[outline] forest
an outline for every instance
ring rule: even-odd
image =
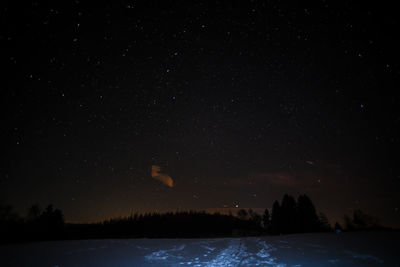
[[[335,231],[339,232],[371,229],[382,229],[377,218],[366,214],[359,210],[355,210],[352,216],[344,215],[344,226],[337,222],[332,227],[325,214],[317,212],[313,203],[307,195],[300,195],[296,200],[293,196],[285,194],[280,202],[274,201],[271,211],[266,208],[263,214],[259,214],[250,209],[241,209],[235,214],[206,213],[205,211],[183,211],[160,213],[134,213],[127,217],[120,217],[96,223],[86,223],[80,224],[66,223],[63,212],[49,204],[43,211],[38,205],[34,205],[29,208],[26,216],[22,217],[13,211],[12,207],[8,205],[0,205],[0,233],[2,237],[1,242],[6,243],[49,240],[88,239],[121,238],[178,238],[233,237],[252,236]]]

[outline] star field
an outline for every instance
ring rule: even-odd
[[[378,216],[389,225],[400,225],[398,188],[400,184],[398,160],[400,118],[398,90],[400,70],[399,60],[398,17],[393,7],[328,1],[290,4],[272,1],[215,2],[153,1],[119,1],[105,5],[90,5],[81,1],[45,4],[34,1],[19,6],[7,2],[0,7],[3,28],[1,32],[3,76],[2,97],[2,142],[3,158],[0,171],[1,200],[25,212],[29,205],[53,203],[64,211],[67,221],[94,221],[138,211],[158,211],[228,207],[269,207],[286,192],[296,195],[307,193],[332,220],[359,208]],[[173,178],[173,187],[165,185],[167,177]]]

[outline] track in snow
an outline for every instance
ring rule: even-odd
[[[345,233],[337,235],[332,233],[258,237],[246,238],[196,239],[142,239],[98,240],[82,240],[45,242],[0,246],[0,266],[50,266],[54,267],[75,266],[231,266],[400,266],[398,259],[399,251],[397,242],[400,238],[400,232],[360,232],[358,233]]]

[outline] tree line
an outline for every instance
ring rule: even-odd
[[[212,214],[201,211],[185,211],[161,213],[146,213],[142,214],[136,213],[126,217],[115,218],[97,223],[73,224],[65,222],[63,212],[50,205],[43,210],[37,205],[30,206],[26,217],[21,217],[13,211],[12,206],[0,205],[0,233],[2,242],[14,242],[40,240],[109,238],[138,238],[142,237],[155,238],[202,237],[226,237],[239,236],[272,235],[332,231],[342,231],[343,227],[337,222],[333,229],[329,223],[327,217],[322,213],[317,213],[315,206],[307,195],[301,195],[296,199],[292,196],[285,193],[281,202],[275,201],[271,210],[267,209],[261,215],[251,210],[240,209],[235,215],[231,214],[227,215],[217,213]],[[377,219],[360,211],[356,210],[353,214],[353,219],[346,215],[344,217],[344,230],[375,229],[381,228]]]

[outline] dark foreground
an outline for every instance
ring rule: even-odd
[[[378,231],[376,232],[359,232],[335,234],[329,233],[239,238],[203,239],[125,239],[60,241],[10,245],[0,247],[1,266],[112,266],[400,266],[400,252],[398,244],[400,240],[400,232]]]

